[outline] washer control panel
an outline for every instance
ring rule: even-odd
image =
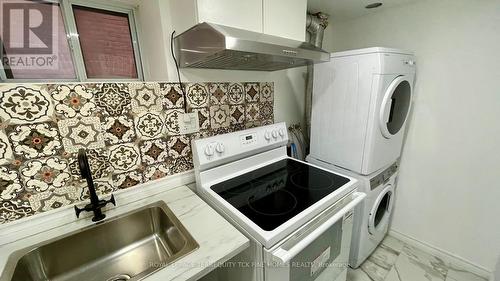
[[[242,155],[251,155],[251,151],[256,153],[260,150],[266,150],[281,146],[286,146],[288,142],[288,134],[286,124],[283,122],[275,124],[224,134],[193,141],[193,157],[196,165],[202,165],[216,161],[223,162],[224,159],[235,159]]]
[[[392,176],[398,172],[398,161],[392,165],[387,168],[372,178],[370,180],[370,186],[371,190],[373,190],[379,186],[383,185],[384,184],[389,181]]]

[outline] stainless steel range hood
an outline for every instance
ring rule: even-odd
[[[240,29],[209,23],[201,23],[175,37],[176,55],[182,68],[197,68],[245,70],[273,71],[302,66],[315,63],[326,62],[330,60],[330,54],[312,44]]]

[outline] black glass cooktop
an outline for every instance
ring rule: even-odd
[[[337,189],[349,182],[349,179],[311,166],[292,159],[285,159],[212,186],[211,189],[236,208],[243,214],[264,230],[270,231],[276,228]]]

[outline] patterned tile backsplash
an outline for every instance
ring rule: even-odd
[[[5,223],[87,199],[88,195],[85,182],[81,180],[77,160],[77,153],[80,148],[86,148],[98,192],[102,195],[137,185],[147,181],[193,169],[190,140],[273,123],[274,83],[187,83],[183,85],[187,94],[186,100],[188,111],[198,113],[200,132],[188,135],[180,135],[177,119],[184,111],[184,100],[179,83],[133,83],[17,84],[0,84],[0,223]]]

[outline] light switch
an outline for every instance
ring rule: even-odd
[[[184,113],[180,116],[179,117],[178,122],[180,134],[189,134],[198,132],[200,130],[199,125],[199,120],[197,112],[194,112],[190,113]]]

